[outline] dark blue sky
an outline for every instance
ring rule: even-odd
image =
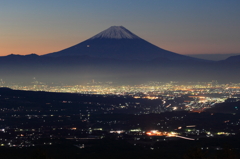
[[[87,39],[103,30],[114,25],[122,25],[137,35],[162,48],[182,54],[217,53],[240,53],[240,17],[240,0],[0,0],[0,55],[6,55],[11,53],[18,54],[27,54],[32,53],[43,54],[58,51]]]

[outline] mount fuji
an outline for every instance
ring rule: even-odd
[[[189,57],[165,50],[154,45],[150,43],[129,31],[129,30],[122,26],[112,26],[105,30],[85,41],[73,46],[60,51],[44,55],[45,56],[59,57],[64,56],[77,56],[86,55],[91,57],[104,58],[108,58],[122,60],[151,60],[159,58],[163,59],[176,60],[200,60],[200,59]]]

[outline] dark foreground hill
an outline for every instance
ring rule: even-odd
[[[165,159],[194,159],[192,158],[201,159],[217,158],[220,159],[239,159],[240,155],[238,149],[239,136],[234,137],[209,139],[198,141],[193,142],[184,140],[176,141],[164,142],[160,142],[153,146],[156,149],[148,149],[132,145],[125,141],[117,140],[119,141],[110,140],[92,141],[92,147],[81,149],[77,148],[76,146],[72,145],[71,141],[67,141],[63,144],[58,144],[50,146],[41,146],[29,148],[15,149],[17,148],[0,148],[1,158],[4,159],[67,159],[78,159],[82,158],[89,159],[93,159],[97,158],[102,159],[120,159],[124,158],[128,159],[135,158],[141,159],[145,159],[149,158],[154,159],[164,158]],[[202,149],[202,147],[207,147],[208,145],[208,149]],[[218,150],[217,149],[220,146],[224,147]]]
[[[160,100],[135,99],[135,98],[123,96],[108,96],[61,93],[38,92],[13,90],[6,88],[0,88],[0,108],[1,124],[0,135],[1,137],[0,158],[5,159],[64,159],[66,158],[71,159],[84,158],[89,159],[102,158],[106,159],[137,158],[143,159],[150,158],[155,159],[159,158],[170,159],[214,158],[223,159],[239,158],[239,117],[239,113],[233,114],[192,113],[179,111],[175,112],[167,112],[159,114],[149,114],[135,115],[135,113],[128,114],[116,112],[113,110],[120,109],[119,105],[132,104],[136,108],[135,103],[140,103],[141,107],[145,105],[152,106],[156,105],[159,106]],[[164,137],[162,136],[148,136],[144,134],[146,130],[155,130],[170,131],[169,128],[173,131],[177,131],[183,135],[191,129],[188,125],[196,125],[188,135],[187,137],[194,138],[197,140],[188,140]],[[141,134],[135,134],[128,130],[138,128],[145,131]],[[112,134],[110,131],[115,129],[120,130],[125,130],[126,133],[120,134]],[[225,136],[217,135],[217,132],[225,132],[229,132],[230,136]],[[215,135],[211,137],[206,137],[206,131],[210,131]],[[84,144],[84,149],[78,147]],[[194,136],[195,128],[197,133]],[[181,130],[177,128],[181,126]]]

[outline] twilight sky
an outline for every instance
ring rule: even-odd
[[[0,0],[0,56],[4,56],[12,53],[25,55],[26,54],[35,53],[39,55],[58,51],[81,42],[114,25],[121,25],[125,27],[142,38],[164,49],[182,54],[207,54],[240,53],[240,0]]]

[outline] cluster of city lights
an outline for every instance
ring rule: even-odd
[[[156,130],[152,130],[145,133],[149,136],[166,136],[173,137],[177,136],[177,133],[175,132],[163,132]]]

